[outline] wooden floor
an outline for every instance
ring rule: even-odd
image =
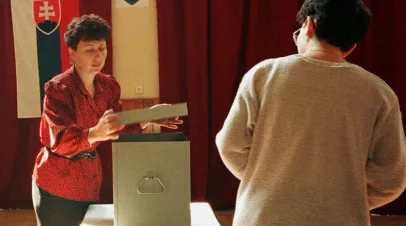
[[[36,222],[34,212],[31,210],[0,210],[0,226],[36,226]],[[406,216],[372,216],[371,220],[372,226],[406,226]],[[215,211],[215,215],[222,226],[231,226],[232,224],[233,211]]]

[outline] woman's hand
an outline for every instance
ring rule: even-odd
[[[140,124],[143,129],[145,129],[148,125],[152,124],[171,129],[177,129],[178,127],[177,125],[183,124],[183,120],[179,120],[177,116],[176,118],[172,119],[168,119],[155,121],[151,122],[141,122]],[[159,104],[151,107],[150,109],[159,107],[171,105],[169,104]]]
[[[112,109],[105,111],[103,115],[100,119],[97,125],[89,129],[88,140],[90,144],[92,144],[96,142],[110,140],[116,140],[120,137],[119,136],[118,132],[124,128],[125,126],[120,120],[119,116],[116,114],[112,114],[113,112],[114,111]]]

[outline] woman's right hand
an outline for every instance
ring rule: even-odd
[[[113,114],[112,115],[113,111],[112,109],[105,111],[103,115],[100,119],[97,125],[89,129],[88,140],[90,144],[92,144],[96,142],[110,140],[115,140],[119,138],[119,136],[118,132],[124,128],[125,126],[120,120],[119,116],[117,114]]]

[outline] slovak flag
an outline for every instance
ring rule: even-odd
[[[42,101],[44,94],[44,84],[56,75],[64,71],[70,67],[69,53],[63,37],[65,31],[72,18],[79,16],[79,0],[11,0],[11,6],[13,27],[17,83],[17,96],[18,118],[36,118],[41,116]]]

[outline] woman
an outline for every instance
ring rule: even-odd
[[[40,129],[40,136],[43,147],[37,157],[33,174],[33,202],[39,225],[45,226],[50,225],[80,225],[90,204],[98,200],[102,180],[100,159],[96,149],[102,141],[118,139],[118,133],[138,133],[148,126],[149,122],[128,126],[124,126],[117,115],[110,113],[122,111],[122,106],[120,100],[120,87],[118,83],[112,76],[100,73],[104,65],[107,54],[107,43],[111,31],[108,23],[100,17],[92,14],[73,19],[69,25],[64,36],[73,65],[70,69],[55,77],[45,84],[45,94]],[[176,130],[178,124],[182,124],[182,120],[171,120],[154,123]]]
[[[233,225],[237,226],[272,225],[284,226],[297,225],[305,226],[324,225],[350,225],[365,226],[369,225],[369,211],[390,202],[395,199],[404,191],[406,184],[406,146],[398,99],[389,86],[376,76],[356,65],[350,63],[345,60],[368,29],[370,21],[370,13],[361,0],[306,0],[298,14],[298,22],[303,26],[293,35],[299,54],[263,61],[251,69],[243,79],[229,114],[216,140],[222,159],[230,171],[241,181],[238,192]]]

